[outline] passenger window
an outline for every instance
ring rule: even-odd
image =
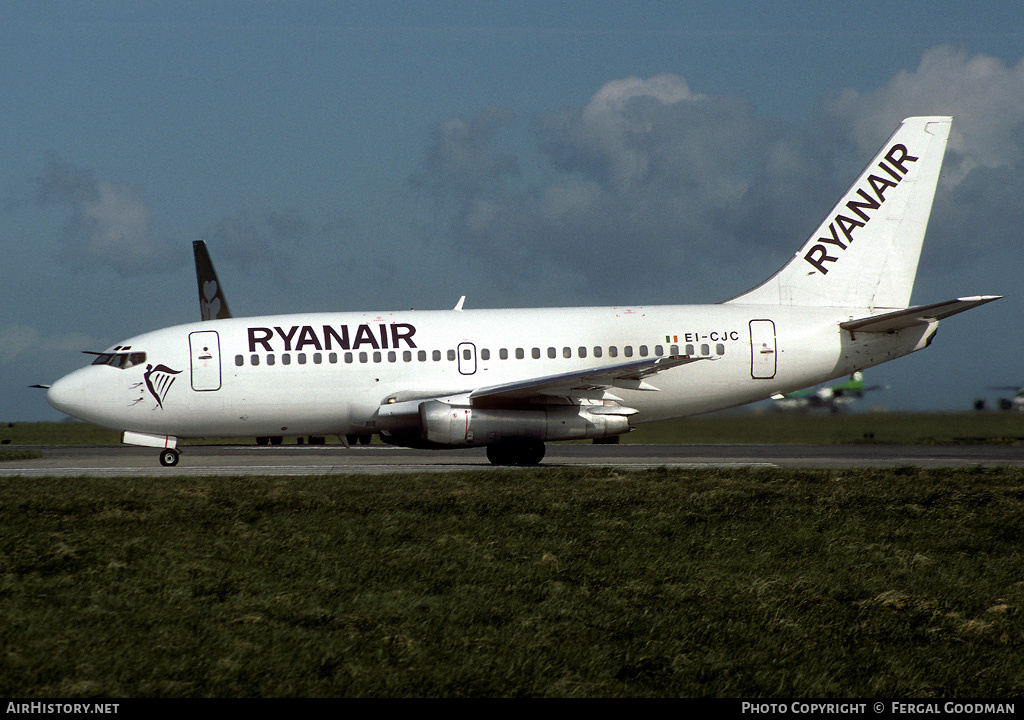
[[[368,354],[365,352],[360,352],[359,355],[359,362],[364,364],[368,362]]]
[[[482,360],[486,361],[490,359],[490,353],[489,349],[481,349],[480,354],[481,360]]]
[[[447,352],[447,357],[449,361],[455,361],[456,359],[456,351],[450,348]]]
[[[541,352],[539,348],[536,347],[532,349],[531,353],[533,358],[538,360],[541,356]]]
[[[639,348],[639,355],[642,357],[647,357],[649,353],[648,347],[645,345],[641,345]]]
[[[553,347],[549,347],[547,351],[547,353],[548,357],[552,359],[556,358],[557,354],[557,350]]]
[[[706,356],[710,355],[710,349],[709,345],[705,344],[701,344],[701,352],[702,356]]]
[[[603,354],[603,349],[599,346],[595,346],[593,349],[593,353],[595,358],[601,358]]]
[[[523,348],[517,348],[515,352],[515,355],[517,359],[524,359],[525,355],[525,352]]]
[[[322,364],[322,354],[320,353],[314,353],[313,356],[313,360],[314,364]]]
[[[421,362],[425,362],[427,359],[427,354],[425,350],[419,350],[417,354],[417,359]]]
[[[389,351],[387,355],[388,361],[392,363],[396,362],[397,360],[397,353],[394,351]]]
[[[569,359],[572,358],[572,351],[570,347],[564,347],[563,350],[563,358]]]
[[[235,365],[239,367],[240,367],[244,365],[244,357],[241,355],[236,355],[235,360]]]
[[[251,363],[253,366],[257,366],[260,364],[259,359],[259,355],[255,354],[254,353],[251,357]]]
[[[624,349],[624,356],[627,357],[633,357],[633,350],[632,346],[626,346]]]
[[[337,353],[330,353],[328,357],[330,365],[331,364],[337,364],[338,360],[338,356]]]
[[[373,354],[373,362],[376,363],[380,363],[382,359],[382,355],[380,351],[375,351]]]
[[[608,356],[613,358],[618,356],[617,346],[610,346],[608,349]]]
[[[437,362],[441,360],[442,359],[442,355],[440,351],[441,350],[433,350],[432,353],[432,357],[433,361]]]
[[[587,356],[587,348],[584,346],[580,346],[578,349],[578,357],[581,358],[586,358]]]
[[[716,353],[721,356],[725,354],[725,348],[724,344],[720,344],[722,343],[716,345]]]
[[[407,351],[403,351],[403,361],[408,363],[412,361],[412,355],[411,351],[405,350]]]
[[[268,354],[267,358],[266,359],[266,365],[271,366],[275,365],[275,356],[272,354]]]
[[[306,354],[304,353],[298,353],[297,356],[297,360],[298,364],[302,365],[306,364]]]
[[[344,357],[344,362],[347,364],[352,364],[354,359],[353,353],[349,352],[346,352],[343,357]]]
[[[507,360],[508,358],[508,350],[505,348],[501,348],[499,351],[499,358],[502,360]]]

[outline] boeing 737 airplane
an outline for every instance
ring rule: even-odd
[[[160,462],[169,467],[179,461],[178,438],[301,435],[337,435],[344,441],[375,434],[393,445],[439,448],[485,446],[491,463],[505,465],[539,464],[547,441],[613,437],[628,432],[638,424],[737,406],[827,381],[918,351],[931,343],[940,320],[999,298],[981,295],[910,307],[909,301],[951,123],[949,117],[913,117],[901,125],[804,245],[779,272],[752,290],[723,303],[706,305],[470,310],[418,311],[330,313],[234,318],[212,285],[199,293],[209,319],[134,336],[100,353],[92,364],[57,380],[46,393],[52,407],[94,424],[123,431],[123,442],[160,448]]]

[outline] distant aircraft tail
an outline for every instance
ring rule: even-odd
[[[903,309],[908,307],[919,260],[920,253],[952,121],[951,117],[912,117],[904,120],[884,146],[804,245],[778,273],[757,287],[733,299],[728,303],[842,307],[876,309]]]
[[[194,240],[193,244],[199,294],[201,316],[201,320],[222,319],[231,317],[223,292],[218,280],[204,242]]]
[[[850,395],[858,397],[863,393],[865,389],[863,379],[863,372],[857,371],[851,375],[847,381],[833,387],[833,389],[837,394],[846,395]]]

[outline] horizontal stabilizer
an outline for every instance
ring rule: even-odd
[[[931,323],[1001,298],[1003,296],[975,296],[956,299],[944,302],[918,306],[864,318],[856,319],[840,323],[841,328],[853,332],[892,333],[912,326]]]

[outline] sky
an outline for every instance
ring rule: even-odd
[[[931,348],[867,371],[867,383],[887,386],[863,403],[893,410],[969,410],[975,399],[1006,396],[991,387],[1024,384],[1021,350],[1024,310],[1024,6],[1009,2],[714,2],[572,0],[504,2],[233,0],[120,1],[0,0],[0,421],[61,420],[33,383],[48,383],[90,361],[81,351],[104,349],[134,334],[200,319],[191,243],[206,240],[233,314],[450,308],[465,294],[465,308],[715,303],[758,285],[799,248],[899,123],[909,115],[953,115],[953,128],[912,300],[926,304],[966,295],[997,294],[1006,298],[943,322]]]

